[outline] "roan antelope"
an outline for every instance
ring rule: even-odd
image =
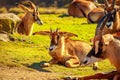
[[[119,6],[115,5],[112,5],[112,0],[106,0],[108,1],[104,0],[104,4],[96,4],[97,8],[95,8],[89,13],[87,18],[89,23],[98,23],[101,18],[105,15],[107,14],[105,13],[107,13],[114,9],[114,8],[111,7],[113,6],[117,8]],[[105,1],[106,1],[106,2],[105,3]],[[117,0],[117,2],[118,2],[118,1]],[[111,4],[111,5],[110,6],[110,4]],[[119,13],[119,12],[118,11],[118,13]],[[120,18],[120,17],[119,16],[119,18]]]
[[[91,48],[91,46],[87,43],[77,40],[71,40],[70,37],[76,36],[78,35],[68,32],[62,32],[58,31],[58,29],[55,30],[57,31],[51,31],[53,30],[47,31],[41,31],[33,33],[33,35],[39,34],[42,35],[49,35],[51,40],[49,50],[49,54],[50,54],[52,58],[48,63],[44,63],[43,66],[50,66],[51,64],[55,64],[59,63],[65,65],[67,67],[79,67],[84,58]],[[93,66],[93,69],[97,69],[97,64]]]
[[[98,25],[98,27],[97,27],[95,36],[93,46],[89,53],[87,55],[84,60],[84,63],[82,64],[86,65],[91,64],[93,63],[107,58],[111,63],[112,64],[115,66],[117,71],[108,73],[109,74],[103,74],[101,73],[90,76],[86,76],[82,78],[85,79],[104,79],[113,78],[113,80],[119,80],[120,78],[120,57],[119,59],[120,53],[120,36],[119,34],[118,36],[119,30],[116,30],[116,27],[119,26],[119,22],[118,24],[119,19],[118,18],[119,16],[117,15],[119,10],[120,10],[120,8],[114,8],[115,0],[113,0],[113,2],[111,8],[107,8],[107,10],[111,10],[102,18],[102,20]],[[112,23],[112,27],[111,32],[107,33],[105,31],[105,25],[109,26],[108,25],[109,22],[110,27]],[[117,34],[117,35],[113,35],[113,34]],[[111,20],[109,19],[114,18]]]
[[[30,1],[25,2],[31,7],[29,8],[25,6],[21,3],[22,4],[19,3],[17,4],[19,8],[23,9],[26,13],[25,14],[24,16],[20,18],[21,17],[19,17],[13,13],[0,14],[0,31],[4,31],[12,34],[17,31],[18,33],[24,35],[28,36],[31,35],[33,28],[33,23],[36,22],[39,24],[43,24],[39,17],[39,13],[37,8],[36,8],[35,4],[34,4]]]
[[[114,8],[115,0],[113,0],[113,2],[110,9],[110,7],[109,7],[105,9],[110,11],[106,13],[106,14],[101,20],[98,24],[95,35],[94,40],[93,46],[91,50],[89,52],[85,58],[83,62],[83,65],[88,65],[93,63],[99,61],[103,60],[107,58],[111,63],[112,64],[116,67],[116,71],[111,72],[104,74],[106,73],[98,73],[94,75],[79,77],[77,79],[89,80],[90,79],[110,79],[112,78],[114,80],[119,80],[120,78],[120,57],[119,59],[120,53],[120,34],[119,30],[118,30],[115,28],[119,26],[119,18],[118,13],[120,9],[120,7],[118,8]],[[111,28],[111,32],[105,32],[107,27],[105,26],[111,27],[109,26],[113,27]],[[106,6],[108,5],[106,0],[105,1]],[[72,80],[71,78],[70,80]]]
[[[101,19],[98,24],[96,29],[95,36],[97,36],[98,31],[102,26],[103,30],[102,34],[112,34],[118,32],[119,32],[120,28],[120,22],[119,24],[120,20],[120,16],[119,13],[120,7],[116,6],[118,7],[115,7],[115,0],[113,0],[112,4],[110,6],[107,1],[108,0],[104,0],[105,2],[106,7],[105,10],[105,14]]]
[[[87,19],[87,17],[90,11],[91,12],[94,8],[98,8],[94,5],[94,3],[90,1],[80,0],[73,0],[70,4],[68,9],[68,13],[70,16],[79,17],[86,17]]]
[[[31,35],[33,28],[33,24],[35,21],[39,24],[43,24],[39,17],[38,7],[37,9],[35,5],[36,4],[34,4],[30,1],[29,1],[26,3],[30,5],[30,8],[28,8],[22,4],[18,3],[18,7],[19,7],[25,11],[27,13],[22,17],[22,21],[20,25],[19,25],[17,30],[19,34],[26,35],[27,36]]]
[[[89,76],[79,77],[79,79],[87,80],[90,79],[110,79],[112,78],[114,80],[119,80],[120,78],[120,57],[119,59],[120,55],[120,35],[115,36],[112,34],[108,34],[102,35],[102,31],[100,31],[99,34],[99,40],[98,38],[94,41],[94,45],[92,49],[90,51],[85,58],[83,63],[84,65],[88,65],[102,60],[106,59],[106,58],[110,60],[108,61],[110,61],[112,65],[116,67],[116,71],[114,71],[104,74],[106,73],[98,73],[94,75]],[[118,33],[113,33],[116,34]]]
[[[98,23],[100,19],[104,16],[105,12],[104,14],[104,8],[100,7],[96,8],[95,8],[90,12],[89,13],[87,19],[88,23]]]

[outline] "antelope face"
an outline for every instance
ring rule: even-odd
[[[39,18],[39,14],[38,7],[35,12],[34,10],[32,14],[34,21],[38,22],[36,23],[42,25],[43,23],[41,19]]]
[[[50,35],[51,41],[49,49],[49,51],[52,51],[57,48],[58,45],[61,38],[60,34],[57,32],[52,32]]]
[[[85,58],[83,63],[84,65],[93,64],[93,63],[101,60],[102,58],[102,43],[98,41],[96,41],[94,46],[93,47],[90,51]]]
[[[107,58],[106,56],[108,52],[107,49],[109,47],[109,43],[110,45],[113,40],[114,42],[114,39],[112,35],[111,34],[107,34],[103,36],[102,35],[102,40],[97,40],[94,42],[94,46],[93,47],[90,51],[85,58],[83,63],[84,65],[93,64],[93,63],[104,59]]]
[[[35,4],[34,4],[30,1],[25,2],[27,1],[25,1],[24,4],[21,4],[20,3],[16,5],[18,5],[18,7],[19,7],[26,12],[26,15],[24,17],[24,22],[27,24],[26,22],[29,21],[29,23],[33,23],[36,22],[41,25],[44,23],[42,21],[39,17],[39,13],[38,8],[36,8]],[[28,4],[30,7],[27,7],[24,5],[25,4]]]

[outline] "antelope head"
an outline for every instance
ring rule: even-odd
[[[24,4],[27,4],[31,7],[29,8],[20,3],[17,4],[18,6],[19,7],[26,12],[25,16],[23,18],[26,24],[27,21],[25,20],[28,20],[30,24],[31,21],[31,23],[36,22],[41,25],[43,24],[42,20],[40,20],[39,15],[39,13],[38,8],[34,5],[36,4],[34,4],[30,1],[26,1],[28,2],[24,2]]]
[[[49,51],[53,51],[60,45],[61,47],[60,43],[61,45],[63,41],[64,44],[64,40],[69,39],[69,37],[76,36],[78,35],[68,32],[60,32],[59,29],[54,30],[56,31],[49,30],[51,31],[41,31],[33,33],[33,35],[39,34],[42,35],[49,35],[51,40],[50,44]]]
[[[104,33],[104,28],[109,21],[109,20],[111,17],[109,16],[112,16],[115,12],[116,10],[114,8],[114,4],[115,0],[113,0],[113,4],[111,4],[110,8],[107,2],[107,0],[105,0],[105,5],[108,7],[106,8],[107,12],[105,16],[103,16],[103,17],[99,22],[97,26],[95,36],[93,42],[93,47],[87,55],[85,59],[84,58],[84,63],[82,64],[88,65],[86,64],[91,64],[95,62],[103,59],[106,58],[104,52],[105,54],[105,46],[111,42],[112,40],[113,42],[113,38],[114,39],[112,35],[108,34],[110,35],[103,35]]]

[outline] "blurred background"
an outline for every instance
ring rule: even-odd
[[[51,13],[49,14],[54,13],[60,13],[67,14],[67,9],[69,6],[69,4],[73,1],[71,0],[29,0],[36,4],[39,8],[42,8],[38,10],[40,11],[38,12],[43,13]],[[0,0],[0,13],[4,13],[9,12],[16,13],[17,14],[23,12],[21,9],[17,8],[18,7],[14,4],[19,3],[24,1],[28,1],[26,0]],[[102,1],[104,0],[95,0],[98,1],[100,3],[104,2]],[[95,1],[93,0],[86,0],[89,1]],[[57,7],[57,11],[56,9]]]
[[[38,11],[41,13],[59,13],[59,11],[60,10],[57,11],[56,12],[56,8],[64,8],[61,10],[60,11],[60,12],[64,13],[68,13],[67,12],[65,9],[69,6],[70,2],[72,2],[72,0],[29,0],[36,4],[39,8],[43,8]],[[26,0],[0,0],[1,4],[0,2],[0,13],[4,13],[9,12],[16,13],[17,14],[22,12],[22,10],[18,8],[17,9],[16,3],[21,3],[19,2],[28,1]],[[47,7],[49,8],[46,8]]]
[[[30,0],[33,2],[37,5],[41,7],[66,7],[68,4],[69,3],[73,0]],[[17,3],[24,1],[26,0],[0,0],[1,4],[0,2],[0,7],[6,6],[6,8],[14,7],[16,2]]]

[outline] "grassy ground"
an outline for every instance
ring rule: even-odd
[[[50,40],[48,36],[35,35],[34,37],[33,35],[29,37],[24,37],[28,40],[24,42],[17,41],[13,42],[1,42],[0,40],[0,63],[5,64],[3,65],[14,66],[24,66],[28,67],[28,66],[34,69],[36,69],[40,71],[46,72],[46,71],[54,73],[56,73],[60,74],[61,77],[71,75],[71,76],[76,75],[80,75],[80,76],[84,75],[88,75],[93,74],[97,72],[104,72],[111,71],[115,69],[109,62],[108,60],[105,60],[101,62],[99,62],[99,70],[95,71],[91,69],[93,68],[90,66],[75,68],[68,68],[61,65],[53,65],[50,67],[42,68],[41,69],[40,64],[45,61],[49,61],[51,58],[48,53],[48,49]],[[57,14],[44,14],[40,15],[40,17],[43,21],[44,23],[44,25],[40,25],[34,24],[34,31],[32,32],[43,30],[49,30],[51,27],[54,31],[56,28],[60,28],[61,31],[65,31],[72,32],[78,35],[78,37],[72,39],[76,39],[81,40],[87,42],[91,44],[89,41],[94,35],[96,24],[87,24],[87,20],[84,18],[77,18],[69,17],[65,15]],[[21,38],[21,36],[17,34],[13,35],[17,38]]]

